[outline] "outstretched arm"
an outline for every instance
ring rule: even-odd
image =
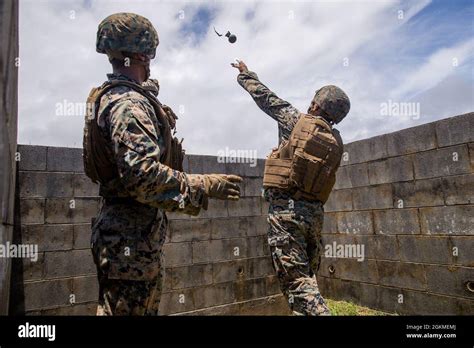
[[[232,63],[231,65],[239,70],[240,73],[237,78],[238,83],[250,94],[260,109],[266,113],[278,122],[280,134],[280,138],[288,139],[291,132],[299,117],[300,112],[288,102],[280,98],[259,80],[257,74],[249,70],[243,61],[238,61],[238,63]]]
[[[160,136],[153,126],[151,119],[153,111],[152,107],[142,100],[125,99],[111,109],[110,132],[119,175],[122,183],[132,197],[140,202],[170,211],[178,211],[192,215],[197,215],[202,207],[207,210],[207,199],[212,198],[238,200],[241,192],[236,184],[242,180],[239,176],[214,174],[210,175],[188,174],[174,170],[159,161],[162,149],[160,145]]]

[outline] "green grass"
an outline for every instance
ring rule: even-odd
[[[377,316],[393,315],[395,314],[383,312],[354,304],[349,302],[341,301],[337,301],[329,299],[326,299],[327,304],[333,316]]]

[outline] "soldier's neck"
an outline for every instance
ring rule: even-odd
[[[114,68],[113,71],[114,74],[120,74],[125,76],[135,81],[139,84],[142,84],[145,80],[145,74],[143,70],[144,69],[138,68],[138,70],[135,66],[132,66],[128,67]]]

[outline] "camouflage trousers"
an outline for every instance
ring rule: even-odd
[[[323,206],[321,202],[294,201],[281,191],[273,190],[266,190],[265,195],[270,204],[268,218],[269,227],[268,234],[268,241],[271,251],[274,268],[277,274],[282,292],[286,298],[293,315],[306,315],[310,316],[323,315],[331,315],[319,290],[316,277],[320,262],[322,249],[321,234],[324,216]]]
[[[97,315],[158,315],[162,284],[162,247],[166,238],[167,222],[166,215],[158,209],[143,205],[138,204],[104,204],[92,227],[92,252],[97,269],[99,285],[99,300]]]

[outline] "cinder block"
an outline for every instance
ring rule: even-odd
[[[369,235],[374,233],[372,219],[372,212],[368,211],[362,211],[358,212],[345,212],[337,213],[337,228],[339,233],[365,234],[369,234]]]
[[[228,201],[228,212],[230,217],[237,216],[258,216],[262,215],[262,198],[256,197],[249,197],[247,198],[242,198],[237,201]]]
[[[269,211],[270,207],[270,205],[268,201],[264,200],[260,201],[262,202],[262,215],[267,216],[268,216]]]
[[[51,225],[36,224],[34,225],[22,225],[22,243],[27,244],[33,244],[37,245],[39,251],[55,251],[68,250],[72,249],[73,241],[73,230],[72,225],[57,224]]]
[[[47,173],[46,190],[46,197],[70,197],[73,195],[72,182],[72,174],[68,173]]]
[[[77,304],[81,303],[93,301],[98,301],[99,290],[99,286],[97,276],[93,275],[94,276],[89,276],[77,277],[73,278],[73,293],[75,296],[75,300]]]
[[[269,227],[266,216],[256,216],[254,217],[247,217],[248,225],[247,236],[252,236],[267,235],[268,229]]]
[[[192,245],[192,264],[203,263],[209,263],[216,258],[222,260],[226,259],[228,255],[228,251],[225,247],[224,240],[214,240],[210,241],[206,241],[194,242]]]
[[[272,258],[268,256],[247,259],[247,267],[244,271],[244,277],[247,279],[264,277],[274,275],[275,273],[273,266]]]
[[[72,283],[72,279],[61,279],[57,280],[53,280],[34,282],[26,282],[24,285],[24,299],[25,311],[39,310],[59,306],[65,306],[70,304],[70,295],[72,292],[73,287]]]
[[[220,262],[213,263],[212,274],[212,279],[215,284],[228,282],[246,279],[250,278],[249,275],[248,263],[249,259],[243,259],[239,260],[236,260]]]
[[[379,286],[377,290],[377,299],[373,300],[374,304],[372,308],[381,310],[389,313],[404,314],[417,314],[407,304],[407,295],[414,292],[406,289],[388,287],[384,286]]]
[[[322,244],[321,257],[324,257],[333,260],[337,259],[337,248],[341,247],[348,251],[353,253],[351,259],[358,259],[363,260],[371,258],[374,258],[374,251],[372,246],[373,242],[373,236],[366,236],[346,234],[331,234],[329,235],[324,235],[322,238]],[[362,253],[362,255],[358,255],[359,249]],[[354,250],[353,247],[360,248]],[[349,255],[345,255],[346,257],[351,256]],[[333,247],[336,246],[336,249]]]
[[[435,127],[433,123],[430,123],[402,130],[390,134],[386,134],[387,140],[387,148],[388,156],[390,157],[408,154],[433,149],[437,147],[435,132]]]
[[[76,148],[54,147],[47,147],[47,171],[66,172],[84,172],[83,163],[82,152],[82,148]]]
[[[420,264],[377,260],[377,267],[379,278],[379,284],[384,285],[419,290],[426,290],[426,277],[424,265]]]
[[[394,207],[400,208],[409,207],[422,207],[429,206],[444,205],[444,196],[441,178],[434,178],[436,179],[419,180],[411,182],[396,183],[392,184],[393,189]]]
[[[474,206],[470,205],[463,206],[450,206],[440,207],[420,208],[420,215],[422,234],[436,234],[469,235],[474,234]]]
[[[270,255],[270,251],[268,243],[268,237],[265,235],[261,235],[263,236],[248,237],[246,241],[247,243],[247,256],[250,257],[258,257],[268,255]]]
[[[332,299],[337,300],[341,298],[342,292],[339,290],[341,285],[342,280],[338,278],[332,278],[324,276],[322,276],[321,271],[317,276],[318,285],[321,293],[325,299],[326,296],[328,296]]]
[[[187,289],[182,289],[175,291],[163,293],[161,298],[159,310],[160,315],[168,315],[176,313],[191,311],[195,309],[194,300],[194,288],[189,288]]]
[[[18,162],[19,170],[22,171],[46,171],[47,146],[27,145],[18,145],[17,151],[20,155],[20,161]]]
[[[20,214],[21,224],[28,224],[41,223],[41,224],[45,222],[45,199],[20,199]]]
[[[73,174],[73,197],[94,197],[99,195],[99,185],[94,183],[84,174]]]
[[[226,201],[213,199],[209,199],[208,210],[201,209],[199,215],[195,216],[191,216],[191,219],[214,218],[225,217],[229,217],[229,211],[228,206],[230,201]],[[177,218],[181,219],[186,216],[184,214],[180,214]],[[244,199],[240,199],[239,202],[243,200]]]
[[[233,174],[245,177],[263,177],[265,163],[265,159],[257,159],[257,162],[239,163],[226,163],[226,173]]]
[[[213,280],[213,264],[204,264],[202,265],[196,265],[179,267],[173,268],[172,274],[172,278],[170,280],[172,289],[179,289],[211,284]]]
[[[91,245],[91,224],[74,224],[73,227],[73,236],[74,234],[73,243],[73,248],[76,249],[90,249]]]
[[[245,197],[262,197],[263,189],[263,178],[259,177],[250,177],[252,178],[246,177],[248,178],[244,178],[243,183],[239,186],[241,186],[241,195]]]
[[[324,208],[326,212],[346,211],[350,211],[353,207],[352,202],[352,189],[345,189],[343,190],[333,190],[330,195],[328,201],[325,203]]]
[[[399,313],[405,314],[428,315],[469,315],[474,312],[474,301],[467,299],[458,298],[447,296],[426,293],[422,293],[415,291],[404,291],[404,311]]]
[[[232,283],[222,283],[220,284],[215,284],[211,286],[200,287],[194,289],[194,295],[195,307],[196,309],[210,307],[233,302],[236,300],[235,295],[235,291],[234,287]]]
[[[380,210],[374,211],[374,225],[376,234],[420,234],[420,227],[417,209],[391,209],[389,210]]]
[[[197,174],[205,174],[220,173],[224,174],[228,172],[226,172],[226,162],[219,162],[220,158],[216,156],[200,155],[189,155],[188,160],[189,172]]]
[[[39,197],[43,198],[48,197],[70,197],[73,195],[72,184],[72,174],[66,173],[36,172],[27,171],[19,173],[20,189],[20,197]]]
[[[380,185],[367,187],[355,188],[352,190],[353,206],[354,210],[376,209],[380,209],[389,208],[393,207],[392,192],[392,186],[389,184]]]
[[[408,262],[422,263],[443,264],[452,263],[453,257],[452,251],[450,245],[449,237],[429,236],[398,236],[400,248],[400,253],[401,261]]]
[[[384,235],[377,235],[373,237],[375,248],[375,258],[379,260],[400,260],[399,244],[396,236]]]
[[[382,135],[358,141],[357,141],[344,145],[344,154],[341,160],[341,166],[371,161],[387,157],[387,142],[386,135]]]
[[[49,316],[95,316],[97,311],[97,301],[93,302],[83,303],[63,307],[59,307],[52,309],[45,310],[41,311],[40,315]]]
[[[192,173],[190,172],[189,159],[190,155],[186,155],[186,153],[183,159],[183,172],[188,173]]]
[[[327,211],[324,215],[324,219],[322,231],[323,234],[328,233],[337,233],[337,213],[327,213]]]
[[[163,269],[162,276],[163,276],[162,283],[162,292],[170,292],[172,289],[172,270],[175,268],[168,267],[166,264],[166,259],[165,261],[165,265],[163,265]]]
[[[283,295],[279,294],[277,295],[271,296],[260,299],[256,299],[243,302],[239,303],[238,311],[238,315],[251,315],[280,316],[286,316],[291,315],[287,302]]]
[[[36,261],[30,258],[21,258],[23,269],[23,281],[27,282],[30,281],[41,280],[44,276],[44,253],[39,251],[38,256]]]
[[[367,163],[358,164],[340,167],[336,173],[336,182],[334,188],[339,189],[349,188],[361,186],[366,186],[369,184]]]
[[[43,172],[20,171],[18,176],[20,193],[20,198],[42,198],[46,197],[46,189],[47,173]]]
[[[415,178],[420,179],[436,177],[442,177],[452,175],[462,174],[470,172],[470,160],[467,145],[459,145],[415,154],[413,160],[414,162]]]
[[[77,209],[76,203],[74,199],[62,198],[51,198],[46,200],[45,211],[45,219],[46,223],[72,223],[72,218],[74,210]],[[74,209],[71,208],[74,206]]]
[[[180,243],[170,243],[164,245],[164,256],[166,268],[184,265],[190,265],[192,262],[192,248],[191,243],[185,242]]]
[[[341,189],[350,188],[352,184],[350,178],[350,172],[351,174],[350,166],[342,166],[340,167],[339,167],[336,173],[336,181],[333,190],[337,190]]]
[[[96,267],[93,261],[91,250],[73,250],[71,251],[45,252],[45,279],[85,275],[96,274]]]
[[[90,223],[92,217],[96,217],[98,213],[100,204],[99,202],[99,198],[93,197],[95,198],[51,198],[46,200],[45,215],[46,223]]]
[[[191,215],[183,214],[185,213],[175,212],[166,212],[167,217],[169,221],[174,220],[180,220],[187,219],[191,219]],[[201,210],[200,214],[205,214],[207,213],[203,210]]]
[[[474,238],[471,236],[454,237],[450,237],[451,244],[450,245],[450,252],[453,256],[454,262],[452,263],[456,264],[470,267],[474,267],[474,259],[472,256],[472,250],[474,250]]]
[[[468,146],[470,158],[470,161],[471,173],[474,172],[474,143],[469,143]]]
[[[215,261],[236,259],[245,258],[247,255],[247,242],[245,238],[233,238],[235,239],[217,240],[198,242],[193,243],[193,263],[206,263],[210,261]]]
[[[255,279],[253,280],[243,280],[234,282],[235,301],[239,302],[252,299],[263,297],[265,293],[265,279]]]
[[[442,178],[443,189],[445,197],[445,201],[447,205],[461,204],[465,204],[474,203],[474,174],[465,174],[467,175],[455,176],[451,176]]]
[[[190,241],[205,240],[209,240],[211,235],[211,219],[189,219],[187,220],[171,220],[169,225],[169,229],[172,242],[181,242]]]
[[[350,168],[350,172],[349,174],[351,183],[351,187],[354,187],[365,186],[369,184],[368,175],[368,168],[366,163],[363,163],[355,165],[348,167]]]
[[[425,265],[426,270],[428,289],[431,292],[440,294],[444,294],[452,296],[456,296],[468,297],[474,300],[474,294],[468,290],[466,283],[469,281],[473,282],[474,276],[474,268],[449,266]]]
[[[369,181],[371,185],[381,184],[413,180],[413,165],[410,156],[401,156],[399,157],[390,158],[383,160],[369,163],[368,166],[369,177]]]
[[[322,258],[319,274],[322,276],[331,277],[354,281],[359,281],[376,284],[378,280],[377,268],[374,260],[365,260],[361,262],[357,261],[357,259],[350,258]],[[331,265],[334,269],[334,273],[329,273],[329,268]]]
[[[471,142],[474,141],[474,114],[473,112],[461,115],[442,120],[436,122],[436,133],[438,141],[439,146],[441,147]]]
[[[233,218],[227,218],[213,219],[210,224],[211,226],[211,239],[227,239],[232,238],[245,237],[247,232],[249,229],[249,218],[245,217],[237,217]]]

